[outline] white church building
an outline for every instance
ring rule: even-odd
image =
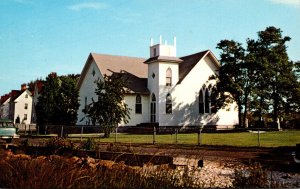
[[[204,51],[181,57],[176,57],[176,37],[173,45],[163,44],[160,36],[160,42],[154,45],[151,38],[150,55],[148,59],[133,57],[111,55],[91,53],[88,58],[82,71],[78,84],[80,100],[80,106],[78,112],[78,118],[77,125],[87,125],[92,124],[83,112],[83,110],[88,104],[92,103],[92,99],[97,99],[95,92],[96,84],[95,82],[98,78],[103,79],[104,75],[109,75],[122,72],[128,76],[128,93],[125,94],[124,101],[130,108],[130,121],[126,124],[120,124],[120,126],[136,126],[142,124],[155,123],[161,126],[199,126],[212,125],[218,128],[229,127],[233,127],[238,124],[238,114],[236,104],[232,104],[217,111],[213,105],[212,92],[211,88],[216,82],[208,78],[213,75],[218,75],[220,64],[214,54],[209,50]]]

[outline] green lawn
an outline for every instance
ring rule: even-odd
[[[258,146],[258,133],[242,132],[244,133],[201,133],[201,143],[205,145],[216,145],[239,146]],[[290,146],[294,146],[298,143],[300,143],[300,131],[277,131],[271,132],[260,133],[260,146],[267,147]],[[126,143],[146,143],[153,144],[153,135],[139,135],[118,133],[117,136],[117,142]],[[177,143],[180,144],[198,145],[198,136],[195,132],[194,134],[177,134]],[[157,144],[176,144],[176,134],[166,134],[164,135],[156,135],[155,140]],[[115,135],[113,132],[109,138],[96,138],[97,142],[113,142],[115,141]],[[84,137],[89,137],[88,135]]]

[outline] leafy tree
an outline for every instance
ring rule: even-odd
[[[242,118],[243,110],[246,115],[247,105],[247,101],[249,93],[249,83],[247,77],[247,72],[245,58],[245,49],[241,45],[241,44],[235,41],[231,40],[222,40],[218,43],[217,48],[221,50],[221,58],[220,63],[221,61],[221,66],[219,72],[218,80],[216,88],[218,94],[219,94],[218,98],[217,103],[219,107],[235,101],[238,107],[238,114],[239,122],[240,126],[244,126],[245,120]]]
[[[287,48],[285,44],[287,42],[292,38],[285,36],[284,38],[282,35],[282,31],[278,28],[271,26],[262,31],[258,32],[258,39],[253,43],[255,47],[256,67],[258,74],[259,72],[256,82],[256,93],[259,97],[260,103],[259,110],[265,110],[265,112],[272,112],[272,116],[274,125],[276,125],[279,114],[283,113],[287,100],[291,94],[289,89],[293,88],[295,83],[297,83],[293,70],[294,65],[288,60]],[[249,53],[253,53],[251,50]],[[262,112],[260,111],[260,117]]]
[[[123,102],[124,96],[126,92],[126,79],[122,73],[114,73],[110,76],[105,75],[103,79],[96,81],[97,87],[95,91],[98,98],[97,101],[93,99],[93,101],[86,109],[84,113],[91,119],[94,125],[98,124],[104,129],[105,135],[104,137],[109,137],[111,130],[121,123],[121,122],[128,123],[128,119],[130,119],[129,113],[130,109],[129,109],[127,104]]]
[[[77,120],[77,111],[79,107],[78,97],[79,95],[78,90],[76,87],[77,78],[72,76],[59,76],[55,73],[50,73],[46,78],[43,84],[42,94],[39,96],[37,105],[36,106],[37,123],[40,127],[42,132],[44,126],[49,124],[53,124],[55,125],[59,124],[64,125],[74,125]]]
[[[262,124],[263,117],[271,113],[274,125],[276,125],[279,115],[283,115],[292,112],[299,112],[300,86],[299,82],[300,64],[299,62],[294,63],[289,61],[286,49],[286,44],[290,39],[290,37],[283,37],[281,29],[271,26],[262,31],[258,31],[258,40],[247,39],[247,49],[245,50],[238,42],[231,40],[221,40],[216,47],[221,50],[221,67],[219,71],[219,75],[216,87],[218,94],[217,99],[219,106],[234,101],[238,104],[239,118],[239,122],[242,127],[244,125],[248,110],[253,112],[259,123]]]

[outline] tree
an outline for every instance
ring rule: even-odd
[[[263,117],[272,114],[273,124],[277,124],[278,117],[291,111],[295,112],[299,111],[300,84],[299,83],[299,62],[294,63],[289,61],[286,49],[286,42],[290,41],[290,37],[283,37],[281,29],[270,26],[263,31],[259,31],[257,40],[251,39],[247,39],[247,49],[245,50],[238,42],[231,40],[221,40],[216,47],[221,50],[221,67],[219,71],[218,81],[216,86],[216,90],[218,94],[217,99],[219,105],[223,105],[227,102],[236,102],[238,106],[240,127],[244,125],[248,111],[253,111],[253,115],[257,118],[258,123],[262,124]]]
[[[46,78],[43,84],[42,94],[39,96],[37,106],[36,104],[36,109],[37,123],[40,127],[42,133],[44,126],[49,124],[58,125],[58,124],[63,125],[75,125],[77,118],[77,111],[79,107],[78,97],[79,97],[78,89],[76,87],[77,77],[72,77],[75,75],[59,76],[55,73],[50,73]]]
[[[258,73],[259,73],[256,82],[256,93],[260,98],[260,104],[259,109],[261,110],[265,109],[265,112],[272,112],[272,116],[274,125],[276,125],[279,114],[283,113],[286,102],[290,95],[290,90],[297,82],[293,70],[294,65],[289,61],[285,43],[291,40],[291,38],[287,36],[283,37],[282,35],[282,31],[278,28],[271,26],[262,31],[258,31],[258,40],[252,42],[255,50],[248,53],[255,53],[256,68]]]
[[[245,67],[246,66],[245,59],[245,51],[241,44],[235,41],[231,40],[222,40],[217,44],[217,48],[221,50],[220,60],[221,64],[217,83],[216,88],[217,94],[219,94],[217,99],[219,106],[226,105],[225,101],[226,102],[236,102],[238,107],[238,111],[239,125],[243,127],[246,120],[242,119],[243,109],[246,115],[247,105],[246,105],[249,92],[249,88],[246,70]]]
[[[104,75],[103,80],[96,80],[97,87],[95,91],[98,98],[97,101],[93,99],[93,101],[86,109],[84,113],[91,119],[94,125],[99,124],[103,128],[105,133],[104,137],[109,137],[111,130],[115,127],[122,122],[127,123],[130,118],[129,113],[130,109],[129,109],[127,104],[123,101],[126,90],[126,77],[121,73],[114,73],[110,76]]]

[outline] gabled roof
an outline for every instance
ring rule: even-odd
[[[128,78],[128,86],[130,93],[136,93],[149,94],[149,90],[147,88],[148,66],[147,64],[156,61],[163,61],[174,62],[179,63],[179,79],[178,83],[179,85],[182,81],[190,72],[200,60],[207,56],[211,58],[213,63],[218,67],[220,67],[220,63],[211,51],[207,50],[201,52],[179,58],[174,57],[170,57],[158,56],[150,58],[146,60],[142,58],[112,55],[91,53],[90,54],[83,69],[77,85],[78,88],[80,88],[90,66],[92,62],[95,62],[100,71],[104,75],[110,75],[113,73],[121,73]]]
[[[183,62],[179,64],[179,79],[178,83],[179,85],[182,81],[189,73],[200,60],[206,56],[210,56],[213,60],[213,61],[217,67],[220,67],[220,63],[210,50],[205,50],[207,51],[204,51],[194,54],[182,57],[179,58],[183,60]]]
[[[144,58],[121,56],[102,54],[90,53],[82,72],[78,82],[77,86],[79,89],[87,72],[92,62],[95,61],[96,64],[103,75],[110,75],[114,72],[120,72],[123,70],[139,78],[147,78],[148,72],[148,66],[142,62],[146,61],[145,60]]]
[[[10,94],[6,94],[2,96],[1,95],[0,104],[1,105],[5,102],[10,98]]]
[[[14,101],[25,92],[28,91],[29,95],[31,95],[31,92],[27,89],[25,90],[12,90],[10,94],[11,95],[10,98],[11,96],[11,101]]]
[[[24,91],[18,90],[12,90],[10,94],[11,96],[11,101],[13,101],[17,99],[22,93]]]

